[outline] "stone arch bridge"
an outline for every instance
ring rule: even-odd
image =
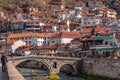
[[[21,57],[17,57],[9,58],[9,60],[15,67],[19,64],[25,61],[30,60],[34,60],[40,62],[46,66],[49,70],[50,74],[58,74],[60,71],[60,69],[62,66],[67,64],[68,65],[72,68],[73,71],[72,72],[73,75],[77,74],[78,70],[77,69],[77,65],[80,64],[81,58],[77,58],[67,57],[54,57],[48,56],[50,57],[46,56],[45,57],[39,56],[30,56],[26,57],[22,56]]]

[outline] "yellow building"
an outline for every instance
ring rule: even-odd
[[[29,8],[29,13],[32,14],[39,13],[39,12],[38,8]]]

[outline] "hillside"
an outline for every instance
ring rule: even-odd
[[[0,11],[3,11],[11,14],[12,12],[13,14],[19,11],[20,13],[20,11],[23,12],[28,12],[28,8],[31,7],[36,7],[41,11],[46,11],[46,8],[45,10],[46,5],[43,3],[49,3],[50,0],[0,0]],[[119,3],[120,5],[120,0],[103,0],[103,3],[109,7],[110,8],[115,9],[118,13],[118,17],[120,17],[120,7]],[[74,1],[73,3],[73,0],[72,1],[70,0],[65,0],[68,4],[73,5],[74,3],[76,1],[77,2],[81,2],[82,1],[83,3],[87,2],[84,0],[79,0],[74,0]]]

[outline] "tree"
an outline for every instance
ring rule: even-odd
[[[91,35],[94,35],[95,34],[95,30],[96,29],[92,28],[91,33]]]

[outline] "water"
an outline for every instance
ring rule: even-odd
[[[47,77],[49,73],[47,70],[39,70],[35,69],[21,68],[17,68],[20,73],[24,76],[26,80],[48,80]],[[60,73],[59,77],[60,75],[60,80],[85,80],[79,77],[71,76],[70,76],[63,73]],[[31,77],[31,72],[34,71],[38,73],[39,75],[40,76]]]

